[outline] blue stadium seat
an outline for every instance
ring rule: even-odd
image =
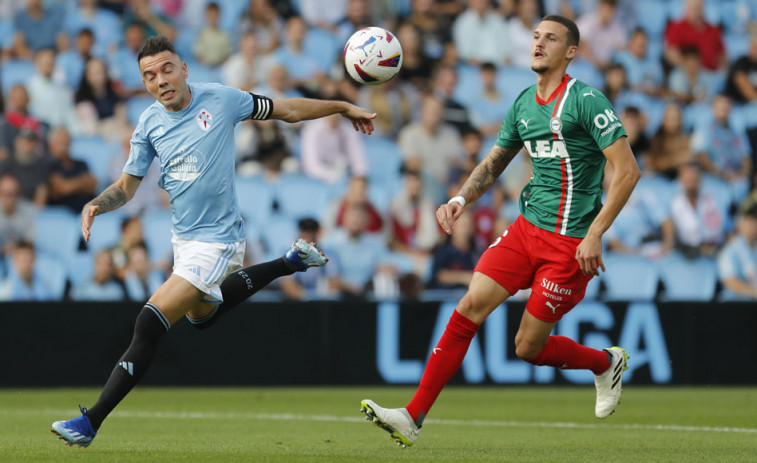
[[[86,281],[92,277],[94,273],[94,268],[95,252],[76,252],[67,262],[67,277],[73,287]]]
[[[340,54],[343,45],[338,43],[333,34],[320,28],[310,27],[306,33],[303,43],[303,52],[318,64],[322,71],[327,72]]]
[[[498,71],[496,85],[499,91],[500,91],[513,101],[525,89],[535,84],[534,73],[527,69],[512,67],[501,67]]]
[[[31,61],[19,60],[10,60],[3,63],[0,67],[0,81],[2,84],[2,91],[5,96],[7,96],[10,89],[15,85],[19,84],[26,85],[29,80],[33,75],[35,71],[33,63]]]
[[[150,258],[153,263],[168,260],[172,260],[173,252],[171,227],[172,229],[171,215],[170,211],[158,210],[146,211],[142,217],[143,231],[145,242],[147,246]]]
[[[119,209],[96,217],[91,230],[90,240],[87,244],[88,249],[94,252],[112,247],[120,241],[121,237],[121,225],[125,217]]]
[[[663,176],[651,174],[645,174],[640,179],[636,186],[636,190],[646,203],[650,205],[658,205],[666,210],[661,216],[668,216],[667,209],[669,209],[671,200],[676,192],[677,185]]]
[[[278,213],[291,219],[296,220],[306,217],[317,217],[326,207],[330,199],[330,193],[329,188],[326,184],[308,177],[297,175],[290,175],[282,178],[274,184],[275,199],[279,207]]]
[[[757,4],[752,0],[719,0],[719,7],[721,10],[721,22],[725,30],[726,35],[742,34],[742,40],[748,32],[748,26],[750,21],[754,21],[757,11]],[[728,53],[732,60],[739,56]],[[747,46],[749,41],[743,40]]]
[[[750,42],[743,33],[729,33],[725,34],[723,38],[725,47],[727,51],[729,58],[732,62],[739,58],[748,54]]]
[[[651,301],[655,298],[659,281],[658,270],[652,262],[641,257],[612,253],[608,253],[603,258],[607,270],[602,277],[606,288],[605,298],[609,300]]]
[[[64,295],[67,278],[67,269],[65,264],[66,260],[61,260],[58,258],[47,254],[37,253],[35,260],[35,270],[50,291],[55,299],[61,300]]]
[[[35,220],[35,233],[34,244],[38,254],[45,254],[64,261],[69,258],[77,251],[81,234],[81,224],[79,216],[64,207],[52,207],[48,206],[37,212]]]
[[[127,117],[130,125],[135,126],[137,125],[142,112],[156,101],[151,97],[132,97],[126,100],[125,106],[127,113]]]
[[[118,145],[109,144],[107,141],[100,137],[95,136],[93,137],[76,137],[72,138],[71,151],[72,158],[86,162],[91,172],[98,179],[98,189],[101,191],[110,184],[109,171],[111,159],[117,154]]]
[[[482,83],[479,74],[479,69],[466,63],[462,63],[456,66],[457,78],[457,83],[452,96],[458,101],[469,101],[479,94],[482,88]]]
[[[580,59],[572,62],[570,67],[569,74],[574,77],[582,81],[592,87],[600,89],[604,87],[604,76],[593,64],[586,60]],[[532,79],[532,84],[534,83]]]
[[[221,78],[221,73],[220,68],[211,68],[195,60],[188,59],[187,62],[188,73],[187,82],[192,83],[220,82]]]
[[[402,163],[402,156],[398,146],[393,140],[384,137],[372,136],[370,141],[365,144],[365,151],[368,164],[368,179],[370,185],[379,185],[391,192],[395,192],[401,182],[400,170]]]
[[[711,259],[703,258],[692,260],[687,260],[683,258],[670,258],[661,266],[660,276],[665,288],[661,298],[668,301],[709,301],[714,300],[717,281],[717,271],[715,263]]]
[[[663,36],[667,23],[670,17],[670,11],[666,2],[657,0],[639,0],[636,7],[637,11],[642,12],[636,16],[640,26],[648,33],[650,37],[657,39]]]
[[[267,183],[263,179],[256,177],[236,177],[235,181],[235,185],[240,211],[249,228],[253,227],[264,226],[273,212],[273,186]]]
[[[270,260],[282,256],[299,235],[297,227],[296,221],[285,216],[275,215],[270,218],[266,225],[258,230],[260,234],[260,238],[265,248],[266,259]]]

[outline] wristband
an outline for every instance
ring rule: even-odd
[[[466,201],[464,197],[458,195],[450,199],[447,204],[451,204],[453,202],[458,202],[463,208],[466,204]]]

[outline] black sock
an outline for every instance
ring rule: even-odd
[[[201,319],[189,319],[193,327],[200,329],[204,329],[213,325],[221,315],[243,302],[275,279],[284,276],[294,274],[293,270],[282,257],[271,261],[258,264],[232,272],[220,285],[223,301],[212,313]]]
[[[137,383],[148,369],[161,338],[170,327],[169,322],[156,306],[148,302],[136,318],[133,337],[130,345],[118,362],[106,383],[97,402],[85,413],[96,431],[108,415]]]

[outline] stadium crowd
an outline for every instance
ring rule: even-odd
[[[82,206],[118,177],[128,156],[131,131],[143,110],[154,101],[143,88],[135,56],[144,39],[159,33],[170,38],[189,67],[189,82],[219,82],[276,99],[300,96],[349,100],[378,113],[375,133],[368,138],[353,131],[349,122],[337,116],[294,125],[269,121],[247,121],[237,126],[237,192],[247,228],[249,263],[280,255],[298,237],[320,242],[331,259],[329,265],[284,279],[269,294],[273,298],[430,297],[466,287],[479,254],[518,216],[518,197],[531,172],[528,153],[522,152],[507,169],[497,186],[471,206],[448,238],[436,223],[435,208],[452,196],[491,147],[511,102],[536,79],[530,68],[531,32],[541,16],[556,13],[575,18],[581,32],[580,58],[570,65],[567,72],[603,92],[613,103],[644,174],[627,205],[605,237],[607,273],[590,285],[586,298],[757,299],[757,0],[422,0],[6,0],[0,8],[0,300],[145,300],[171,271],[170,207],[158,184],[160,167],[154,164],[135,196],[124,208],[96,218],[90,243],[81,241],[79,217]],[[403,66],[397,78],[381,86],[360,86],[345,75],[341,48],[355,29],[376,24],[395,32],[403,47]]]

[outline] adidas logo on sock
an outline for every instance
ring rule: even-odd
[[[130,362],[123,361],[118,364],[122,367],[132,376],[133,376],[133,364],[134,363]]]

